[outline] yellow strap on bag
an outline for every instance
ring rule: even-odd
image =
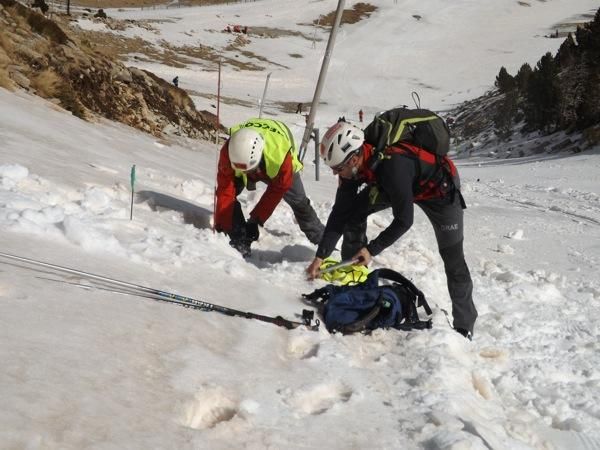
[[[320,276],[323,280],[342,285],[355,285],[364,282],[369,274],[368,268],[362,265],[350,265],[338,268],[329,272],[323,273]],[[331,258],[326,258],[320,266],[320,270],[322,271],[340,262]]]

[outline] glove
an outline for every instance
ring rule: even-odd
[[[258,223],[256,223],[253,219],[249,219],[246,223],[245,227],[246,237],[248,241],[253,242],[258,240],[259,238],[259,228]]]
[[[228,233],[230,240],[229,245],[237,250],[241,253],[244,258],[250,256],[251,252],[250,246],[252,241],[247,237],[246,230],[246,224],[235,228]]]
[[[250,241],[246,239],[234,239],[230,240],[229,245],[241,253],[241,255],[245,258],[249,257],[251,254],[251,241]]]

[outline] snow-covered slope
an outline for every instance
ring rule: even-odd
[[[597,0],[535,0],[519,2],[514,0],[447,1],[443,0],[388,0],[370,2],[379,9],[367,19],[342,27],[336,41],[316,125],[324,127],[341,115],[356,121],[359,108],[363,109],[367,121],[378,111],[402,104],[412,104],[411,91],[419,91],[424,105],[432,109],[443,110],[480,95],[490,88],[502,65],[514,74],[524,62],[534,65],[545,52],[557,50],[562,40],[543,37],[554,33],[558,23],[580,21],[582,14],[594,13],[600,5]],[[155,45],[164,40],[178,47],[202,45],[212,47],[222,56],[264,67],[265,71],[240,71],[226,63],[223,69],[222,95],[254,103],[257,112],[267,73],[271,71],[267,107],[276,101],[311,102],[328,36],[328,30],[312,26],[313,22],[336,9],[338,2],[334,0],[264,0],[195,8],[110,11],[109,16],[122,19],[147,20],[152,29],[134,25],[119,33],[129,37],[138,36]],[[216,63],[199,62],[181,69],[132,59],[131,64],[152,70],[169,81],[177,74],[183,87],[204,94],[216,94]],[[222,118],[227,127],[244,119],[249,112],[234,105],[223,105]],[[234,24],[249,26],[248,44],[233,50],[229,47],[239,35],[222,31]],[[199,109],[210,109],[215,100],[195,96]],[[83,28],[107,29],[88,20],[79,20]],[[265,29],[284,31],[274,38],[261,31]],[[345,1],[346,8],[351,9],[358,1]]]
[[[600,256],[600,195],[597,181],[600,153],[597,149],[569,158],[489,164],[463,161],[460,168],[467,202],[465,248],[475,285],[475,299],[480,315],[472,343],[450,329],[444,311],[451,310],[443,270],[429,223],[419,211],[412,231],[375,259],[374,266],[400,270],[424,290],[434,310],[434,329],[422,332],[377,331],[370,336],[342,336],[299,329],[289,331],[261,322],[198,311],[98,289],[82,289],[79,279],[0,259],[0,447],[41,449],[252,448],[420,448],[441,449],[600,448],[599,424],[600,286],[596,270]],[[247,311],[292,318],[305,307],[298,296],[322,284],[304,281],[303,271],[315,250],[299,231],[287,206],[279,206],[247,261],[229,247],[227,238],[210,231],[216,159],[216,145],[197,141],[165,142],[111,122],[85,123],[33,96],[0,91],[0,251],[54,263]],[[327,219],[337,180],[327,172],[315,183],[310,164],[303,179],[320,218]],[[293,90],[298,71],[280,71],[280,88],[272,90],[286,100],[303,97],[313,78],[307,76]],[[585,2],[533,2],[531,8],[557,9],[555,21],[566,15],[566,4],[589,7]],[[138,200],[129,221],[129,173],[136,163]],[[224,84],[239,93],[253,86],[244,71]],[[388,211],[369,218],[369,234],[374,235],[392,219]],[[342,97],[332,96],[321,121],[343,113]],[[353,106],[374,104],[387,97],[374,87]],[[335,2],[296,2],[298,16],[321,3],[325,13]],[[224,6],[251,15],[267,1]],[[231,121],[251,113],[246,108],[230,106],[225,110]],[[474,78],[440,90],[443,95],[477,83]],[[481,2],[463,2],[464,8],[484,8],[479,18],[493,20]],[[282,114],[299,138],[303,125]],[[332,70],[329,83],[353,81]],[[520,61],[539,56],[517,46]],[[409,2],[380,2],[388,12]],[[273,51],[283,54],[286,42],[273,44]],[[493,66],[508,65],[500,54]],[[474,65],[468,52],[461,65]],[[355,72],[366,75],[366,64]],[[243,194],[246,205],[255,200]],[[353,88],[360,92],[359,76]]]
[[[376,265],[396,268],[412,278],[427,294],[435,310],[433,331],[409,333],[379,331],[370,336],[336,336],[299,329],[291,332],[259,322],[196,311],[104,291],[78,289],[76,277],[23,269],[22,264],[2,264],[0,271],[0,347],[4,369],[0,372],[1,420],[0,442],[4,448],[266,448],[352,448],[454,448],[469,444],[475,448],[543,448],[554,434],[570,443],[591,442],[598,425],[598,304],[600,289],[595,269],[600,253],[600,205],[595,178],[600,162],[598,152],[566,159],[511,166],[462,167],[467,202],[467,254],[472,269],[480,317],[473,344],[450,330],[442,310],[449,310],[443,270],[428,223],[420,213],[408,236],[377,258]],[[150,138],[114,124],[87,124],[28,97],[0,91],[2,148],[0,214],[2,251],[63,265],[244,310],[291,318],[303,308],[298,296],[315,288],[302,277],[313,250],[294,224],[288,207],[277,209],[248,262],[227,245],[227,239],[209,231],[214,155],[209,144],[166,147]],[[306,184],[321,217],[325,219],[335,186],[332,177]],[[129,221],[129,168],[135,162],[142,201],[134,206],[134,221]],[[391,219],[388,213],[374,216],[369,227],[374,234]]]

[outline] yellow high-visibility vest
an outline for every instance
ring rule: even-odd
[[[325,273],[320,276],[323,280],[333,283],[336,283],[342,285],[354,285],[362,283],[366,280],[369,274],[369,269],[362,265],[349,265],[351,266],[341,267],[330,272]],[[338,263],[340,262],[331,258],[326,258],[320,266],[320,271]]]
[[[250,128],[258,132],[263,137],[265,144],[263,151],[263,158],[265,162],[266,174],[271,179],[275,178],[279,172],[288,152],[291,152],[293,168],[294,173],[300,171],[303,167],[297,156],[297,151],[291,131],[284,123],[269,119],[252,118],[242,123],[230,128],[230,136],[237,131],[243,128]],[[246,173],[238,169],[234,169],[236,177],[242,177],[245,185],[247,180]]]

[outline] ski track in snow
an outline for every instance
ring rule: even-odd
[[[555,213],[566,218],[570,218],[576,222],[583,222],[593,225],[600,225],[600,197],[595,192],[583,192],[570,188],[565,190],[554,187],[527,184],[507,186],[502,180],[492,180],[484,189],[488,189],[488,195],[498,197],[525,208],[533,208],[546,213]],[[534,199],[527,199],[528,193],[536,193]]]

